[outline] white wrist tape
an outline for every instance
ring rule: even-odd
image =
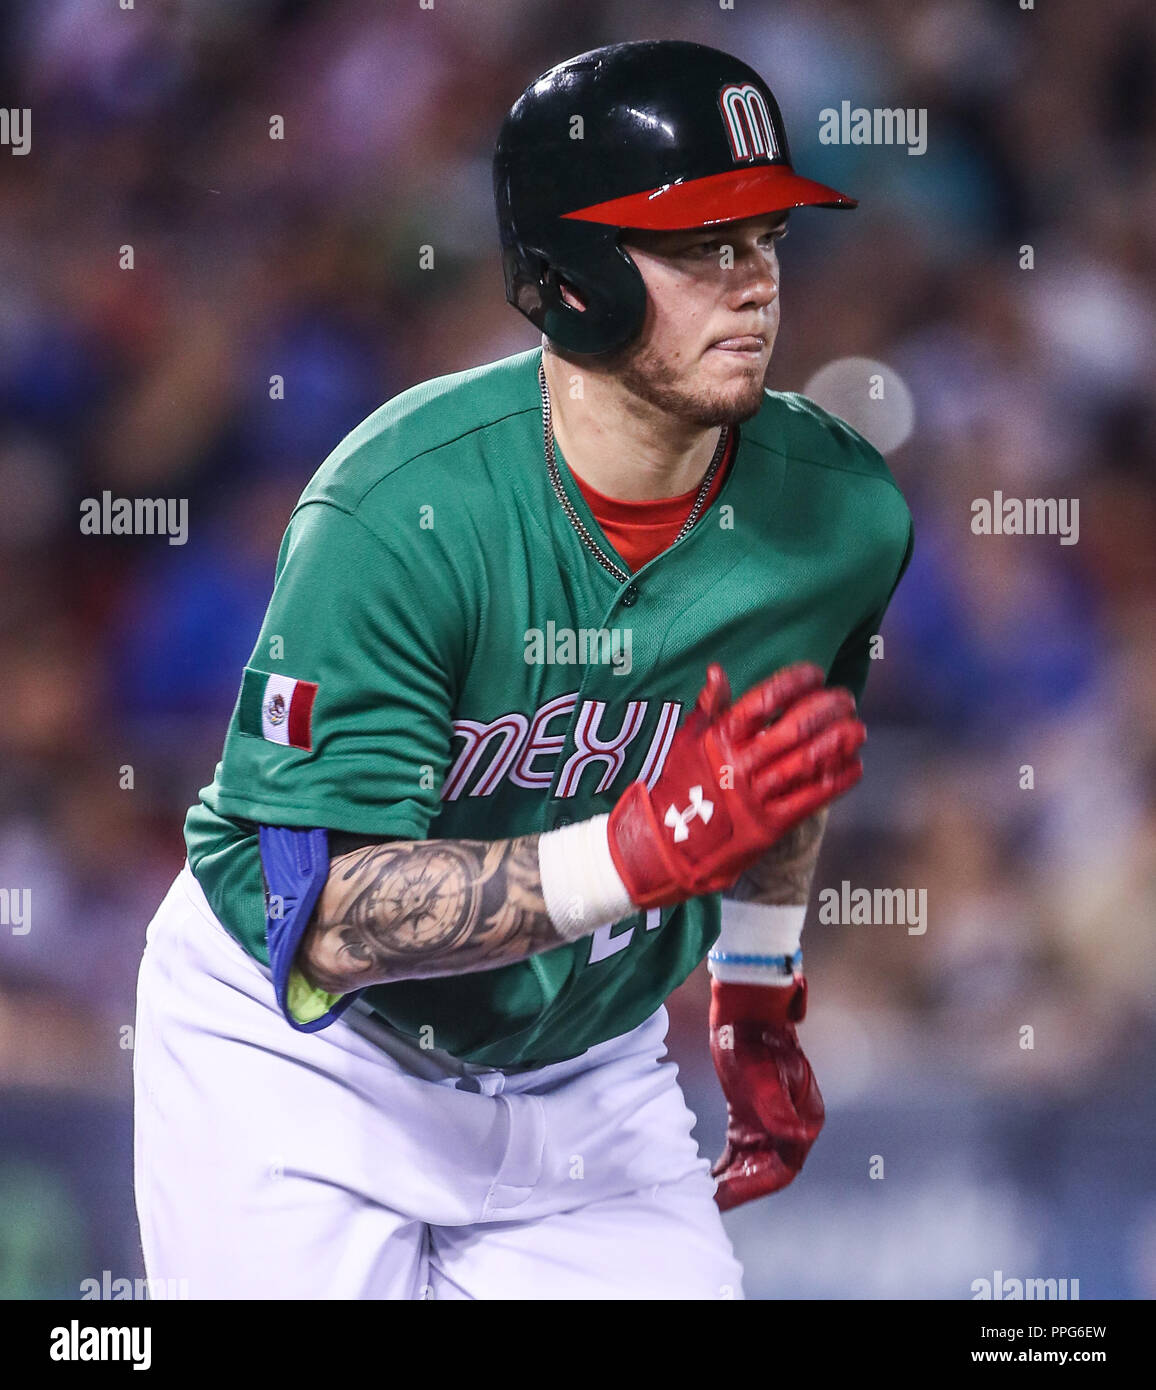
[[[708,955],[708,970],[713,977],[724,982],[767,985],[789,985],[802,970],[801,936],[806,914],[806,905],[776,906],[734,901],[724,897],[721,906],[722,925],[719,937]]]
[[[609,814],[605,814],[539,835],[538,852],[541,883],[548,914],[560,933],[569,941],[577,940],[639,911],[632,902],[611,857],[607,829]]]

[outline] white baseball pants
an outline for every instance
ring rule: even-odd
[[[227,934],[186,864],[150,924],[140,971],[134,1047],[136,1199],[148,1277],[188,1281],[189,1297],[212,1299],[741,1299],[741,1274],[713,1200],[714,1182],[690,1135],[693,1121],[665,1052],[666,1012],[662,1007],[641,1026],[570,1061],[520,1073],[466,1065],[418,1048],[361,1014],[310,1035],[291,1029],[276,1007],[270,975]]]

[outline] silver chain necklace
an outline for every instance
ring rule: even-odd
[[[543,445],[549,478],[555,494],[572,526],[583,544],[599,564],[620,583],[626,583],[632,577],[610,558],[598,544],[578,515],[563,487],[555,455],[552,426],[551,406],[544,369],[540,364],[538,375],[542,401],[543,433]],[[690,532],[697,520],[724,455],[729,434],[729,426],[723,425],[715,451],[686,520],[672,543],[676,544]]]

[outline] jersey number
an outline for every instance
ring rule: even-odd
[[[611,935],[615,923],[598,929],[591,937],[591,946],[588,964],[592,965],[627,949],[637,928],[633,926],[615,937]],[[654,908],[647,911],[645,929],[650,932],[661,925],[661,908]]]

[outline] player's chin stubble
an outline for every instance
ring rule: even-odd
[[[763,402],[765,369],[744,371],[735,382],[726,388],[695,388],[650,349],[635,348],[625,351],[612,369],[629,391],[646,403],[700,428],[712,428],[743,423],[757,414]]]

